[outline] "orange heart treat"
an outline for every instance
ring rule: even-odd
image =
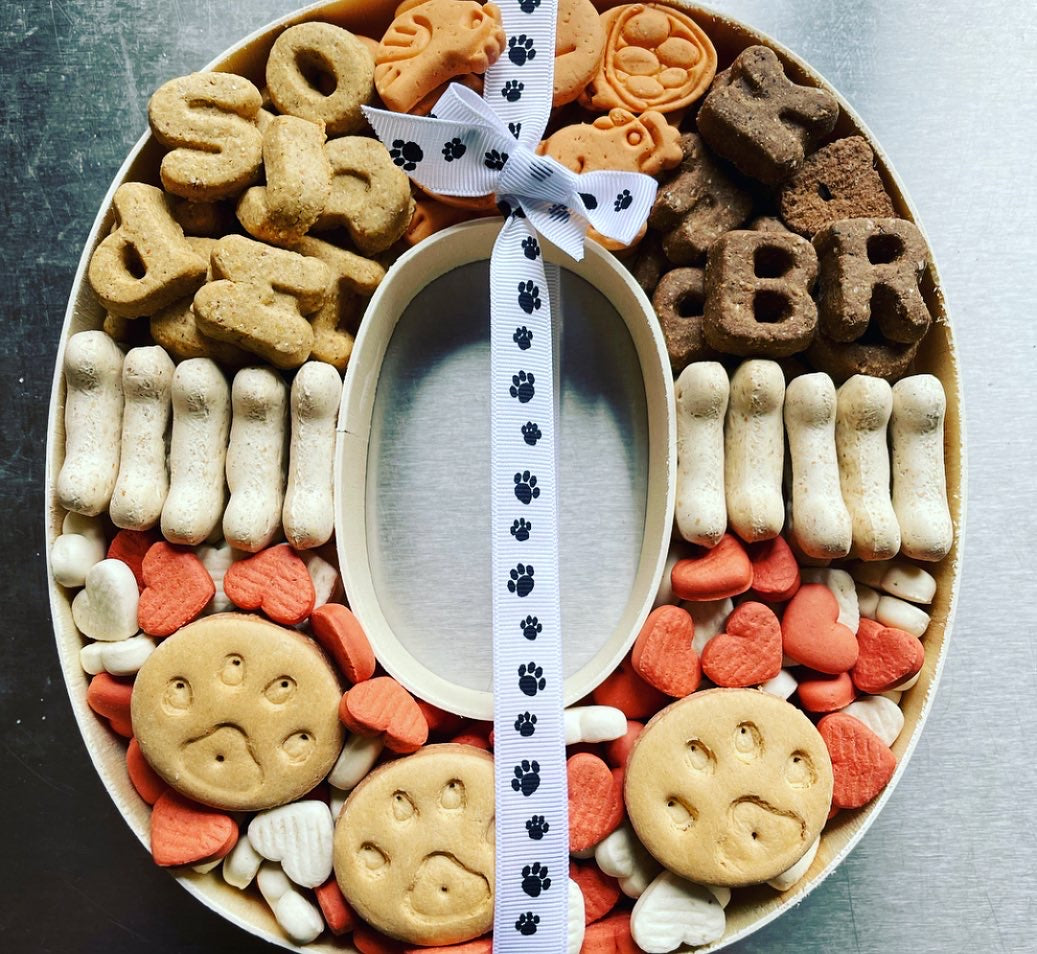
[[[581,852],[596,845],[620,825],[625,816],[621,785],[617,785],[610,769],[600,758],[589,753],[578,753],[567,760],[570,852]]]
[[[226,572],[223,583],[224,591],[229,599],[238,607],[248,610],[259,609],[276,622],[285,625],[296,625],[308,617],[312,612],[316,597],[313,585],[305,564],[288,544],[281,544],[259,552],[255,556],[234,563]]]
[[[630,719],[642,719],[650,716],[668,703],[666,695],[643,680],[637,673],[629,659],[623,659],[619,665],[591,694],[595,704],[615,707],[619,709]]]
[[[689,613],[679,607],[667,605],[656,608],[648,617],[639,634],[632,650],[631,661],[636,671],[646,682],[670,696],[680,698],[697,690],[701,680],[701,669],[698,654],[692,644],[694,636],[694,623]]]
[[[762,603],[746,602],[737,607],[727,620],[724,632],[712,638],[705,646],[702,656],[702,668],[707,677],[717,685],[724,687],[746,687],[758,685],[776,676],[781,671],[782,655],[782,639],[780,623],[774,613]]]
[[[623,912],[587,926],[580,954],[641,954],[640,948],[634,943],[630,928],[630,912]]]
[[[145,585],[138,604],[138,623],[144,632],[157,637],[169,636],[199,615],[215,594],[214,582],[199,558],[191,550],[172,546],[165,542],[158,542],[149,549],[142,563],[142,575]]]
[[[313,634],[322,647],[329,653],[340,671],[351,683],[355,684],[371,678],[377,666],[374,653],[360,623],[348,608],[340,604],[328,603],[314,610],[310,618],[310,624]]]
[[[619,900],[621,893],[617,879],[603,873],[596,863],[582,863],[570,861],[569,876],[579,887],[584,900],[585,923],[589,924],[602,918],[612,910]]]
[[[103,672],[91,678],[87,691],[87,703],[94,712],[106,719],[117,734],[129,738],[134,735],[130,715],[133,684],[113,677],[107,673]]]
[[[844,672],[833,676],[819,674],[812,678],[800,679],[797,688],[800,705],[806,712],[819,713],[826,713],[839,710],[851,704],[856,699],[856,690],[849,673]]]
[[[144,801],[150,805],[154,805],[161,796],[169,788],[166,784],[148,764],[145,759],[135,738],[131,738],[126,754],[127,773],[133,786]]]
[[[782,536],[777,536],[770,540],[748,545],[747,549],[752,567],[752,590],[762,599],[768,602],[783,602],[791,598],[799,589],[801,582],[798,563],[792,549]]]
[[[150,829],[152,855],[156,864],[164,867],[186,865],[224,857],[236,844],[239,834],[237,824],[229,815],[203,807],[172,791],[167,791],[156,802],[152,809]]]
[[[709,601],[723,599],[741,594],[750,588],[753,578],[753,568],[743,544],[732,534],[726,533],[715,546],[698,557],[678,561],[671,573],[671,581],[674,592],[680,599],[692,601]]]
[[[888,783],[896,768],[896,757],[877,735],[863,723],[852,716],[836,712],[822,717],[817,727],[830,754],[834,774],[833,805],[840,808],[853,809],[867,805]]]
[[[328,881],[313,890],[325,921],[329,929],[335,935],[343,935],[353,930],[357,920],[355,914],[346,901],[333,875]]]
[[[781,624],[784,652],[798,662],[823,673],[836,674],[850,670],[858,658],[858,644],[854,633],[846,626],[838,622],[839,606],[834,594],[827,587],[820,584],[803,585],[786,607]]]
[[[923,665],[925,656],[924,649],[919,639],[900,629],[884,626],[875,620],[861,618],[857,638],[860,649],[858,658],[850,673],[854,684],[863,692],[874,694],[885,692],[919,672]]]
[[[339,707],[339,716],[344,725],[353,732],[367,736],[384,735],[384,743],[391,751],[404,754],[414,752],[426,743],[428,735],[428,726],[422,713],[412,696],[394,678],[382,676],[359,683],[342,696]]]
[[[143,577],[143,560],[151,546],[158,541],[158,535],[153,531],[138,531],[122,529],[113,538],[108,548],[107,559],[118,559],[127,564],[133,572],[137,580],[139,589],[143,590],[145,585]]]

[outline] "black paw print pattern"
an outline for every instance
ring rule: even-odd
[[[524,866],[521,873],[522,877],[521,888],[530,898],[538,898],[542,891],[547,891],[551,886],[551,880],[548,876],[550,869],[546,866],[542,866],[538,861],[530,865]]]
[[[537,637],[543,630],[543,626],[539,621],[538,617],[529,615],[525,619],[520,621],[519,627],[524,637],[530,641],[535,641]]]
[[[533,40],[524,34],[509,38],[509,46],[508,55],[511,62],[515,65],[521,67],[528,61],[532,61],[536,56],[536,52]]]
[[[530,446],[536,446],[537,442],[544,436],[536,423],[531,421],[521,426],[521,433],[526,444]]]
[[[503,200],[497,203],[498,210],[504,219],[514,216],[516,218],[526,218],[524,210],[519,206],[512,207],[509,202]]]
[[[496,171],[502,170],[509,157],[506,152],[499,152],[496,150],[490,150],[484,154],[484,165],[489,169]]]
[[[571,215],[570,210],[563,204],[556,203],[548,209],[549,218],[553,221],[565,223],[570,219]]]
[[[398,139],[393,141],[389,154],[395,165],[408,172],[413,171],[424,158],[423,151],[417,143]]]
[[[618,194],[614,202],[614,212],[620,212],[629,209],[632,203],[633,198],[629,190],[624,189],[621,193]]]
[[[529,470],[514,474],[514,481],[515,485],[514,492],[517,499],[525,505],[529,505],[532,501],[540,496],[540,489],[537,485],[537,478],[528,471]]]
[[[521,98],[524,87],[524,82],[513,80],[508,80],[503,86],[501,90],[501,94],[508,102],[513,103],[518,102]]]
[[[520,350],[526,350],[530,348],[533,336],[533,332],[528,329],[525,326],[517,327],[513,335],[513,340]]]
[[[517,541],[523,542],[529,539],[532,528],[532,523],[522,518],[514,520],[510,531]]]
[[[530,936],[535,934],[540,920],[539,916],[531,912],[527,912],[520,915],[515,924],[516,929],[521,935]]]
[[[520,135],[522,127],[522,122],[508,122],[508,128],[515,139],[518,139]]]
[[[534,734],[537,721],[537,716],[526,711],[517,717],[514,725],[515,729],[521,736],[526,738],[530,737]]]
[[[542,815],[533,815],[525,822],[525,827],[530,839],[536,841],[542,840],[544,836],[550,831],[550,825]]]
[[[535,384],[535,378],[533,374],[520,370],[518,373],[512,376],[512,385],[509,390],[511,396],[518,399],[520,403],[528,403],[533,397],[535,393],[534,382]]]
[[[527,259],[534,261],[541,255],[541,250],[537,240],[534,236],[529,236],[522,241],[521,246],[524,254]]]
[[[533,578],[535,568],[531,565],[527,565],[520,563],[509,573],[510,578],[507,583],[508,590],[521,598],[528,596],[535,586]]]
[[[541,0],[520,0],[520,9],[527,14],[532,14],[539,7]]]
[[[456,159],[461,159],[468,149],[460,139],[456,137],[444,144],[442,151],[445,161],[450,162]]]
[[[540,288],[531,280],[518,283],[518,304],[526,314],[531,314],[536,310],[540,309],[542,302],[540,298]]]
[[[583,201],[586,208],[590,210],[596,209],[598,205],[598,201],[596,197],[589,193],[580,193],[580,196]]]
[[[540,767],[538,762],[524,760],[514,767],[514,777],[511,781],[512,790],[520,792],[526,797],[532,796],[540,785]]]
[[[530,663],[520,665],[518,669],[519,680],[518,684],[521,691],[529,697],[535,697],[538,692],[546,688],[546,680],[543,676],[543,670],[532,661]]]

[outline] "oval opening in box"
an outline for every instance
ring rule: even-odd
[[[442,708],[479,719],[492,719],[489,347],[489,256],[501,220],[482,220],[440,232],[398,260],[371,301],[349,365],[340,419],[336,466],[336,528],[340,560],[348,597],[384,668],[418,696]],[[583,262],[575,262],[544,242],[556,339],[560,574],[566,705],[583,697],[611,672],[630,646],[654,601],[669,542],[674,492],[675,449],[672,380],[663,342],[650,303],[620,263],[590,242]]]

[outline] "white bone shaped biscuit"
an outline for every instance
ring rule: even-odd
[[[568,879],[567,908],[567,954],[580,954],[584,939],[586,927],[585,904],[581,889],[574,880]]]
[[[290,940],[299,945],[307,944],[316,939],[324,929],[323,919],[318,909],[300,893],[277,864],[264,863],[255,878],[260,892],[270,908],[278,924]]]
[[[889,595],[881,595],[875,611],[875,618],[885,626],[899,629],[921,638],[927,630],[931,617],[923,610],[913,604]]]
[[[639,948],[647,954],[666,954],[685,944],[694,946],[710,943],[722,937],[726,927],[725,910],[715,895],[707,888],[687,881],[665,870],[656,878],[635,903],[630,922],[632,936]]]
[[[314,609],[334,600],[342,594],[341,582],[339,572],[335,567],[316,552],[311,550],[307,550],[297,553],[305,564],[314,587],[315,595]]]
[[[662,868],[641,843],[628,822],[625,822],[596,846],[594,853],[595,860],[602,872],[618,879],[621,891],[629,897],[638,899]]]
[[[896,702],[883,695],[861,697],[840,711],[856,718],[870,728],[890,748],[902,732],[905,722],[904,713]]]
[[[785,891],[797,884],[807,873],[817,853],[820,842],[819,836],[807,850],[803,857],[788,869],[766,883],[777,891]]]
[[[263,862],[263,858],[254,848],[245,833],[242,833],[232,851],[223,860],[222,875],[225,882],[241,890],[247,888],[255,878]]]
[[[565,725],[565,746],[581,743],[592,743],[612,741],[623,737],[627,730],[627,720],[625,714],[617,708],[608,706],[579,706],[566,709],[564,713]]]
[[[325,883],[332,871],[334,824],[329,808],[323,801],[305,800],[258,813],[248,827],[248,837],[254,849],[267,860],[280,862],[284,873],[301,887],[313,888]]]
[[[51,568],[54,579],[59,585],[71,588],[82,587],[90,569],[106,557],[106,541],[100,519],[69,512],[64,519],[61,533],[55,540],[50,553]]]
[[[83,647],[80,652],[80,662],[85,672],[92,675],[104,672],[117,676],[124,676],[136,674],[157,647],[157,641],[151,637],[143,634],[114,642],[94,642]]]
[[[776,676],[762,684],[760,688],[764,691],[783,699],[788,699],[798,686],[798,682],[788,669],[782,668]]]
[[[215,584],[215,594],[206,608],[206,613],[220,613],[233,609],[234,605],[225,594],[223,587],[223,581],[227,571],[233,563],[250,555],[244,551],[236,550],[224,542],[218,545],[205,545],[198,548],[197,554]]]
[[[336,788],[348,791],[355,787],[371,770],[384,748],[383,735],[371,737],[354,734],[347,739],[339,756],[327,778],[330,785]]]
[[[127,564],[115,559],[105,559],[95,565],[87,574],[84,588],[75,597],[72,603],[72,615],[77,628],[86,636],[94,640],[117,641],[134,636],[139,630],[137,619],[139,592],[135,576]]]

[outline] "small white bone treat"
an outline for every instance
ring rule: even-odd
[[[303,887],[314,888],[324,883],[332,873],[334,822],[326,802],[314,800],[304,800],[261,812],[254,817],[248,828],[248,837],[254,849],[267,860],[280,862],[283,871],[292,881]]]
[[[856,583],[855,588],[858,602],[859,614],[862,618],[874,619],[878,606],[880,594],[869,586],[860,583]]]
[[[900,529],[890,496],[890,466],[887,429],[892,409],[892,391],[888,382],[881,378],[855,374],[839,388],[837,394],[836,443],[842,497],[851,517],[853,548],[862,560],[883,560],[894,556],[900,550]]]
[[[675,515],[678,531],[686,541],[710,547],[716,546],[727,528],[727,514],[724,482],[724,419],[727,408],[730,384],[724,368],[717,362],[700,361],[689,364],[675,382],[677,425],[677,473]]]
[[[267,862],[262,865],[256,877],[256,882],[261,894],[271,910],[278,924],[290,940],[299,945],[310,943],[318,937],[324,929],[323,919],[318,908],[299,891],[278,865]]]
[[[640,842],[629,822],[625,822],[596,846],[594,853],[595,860],[602,872],[618,879],[621,891],[630,898],[638,899],[662,868]]]
[[[886,560],[872,562],[856,561],[848,565],[848,570],[856,581],[874,589],[881,589],[883,577],[888,568],[892,565],[892,561]]]
[[[902,560],[890,560],[879,564],[857,563],[851,565],[848,569],[857,581],[866,585],[913,603],[931,604],[936,592],[936,579],[921,567]]]
[[[881,697],[888,699],[899,707],[904,690],[898,689],[892,689],[881,693]],[[918,679],[917,675],[913,678]]]
[[[798,683],[794,676],[788,670],[783,668],[779,671],[778,675],[760,685],[760,688],[764,691],[787,700],[797,688]]]
[[[80,652],[80,662],[85,672],[92,675],[105,672],[115,676],[126,676],[136,674],[157,646],[157,642],[151,637],[143,634],[114,642],[99,641],[84,646]]]
[[[322,545],[330,538],[334,528],[333,471],[335,431],[342,386],[338,373],[333,366],[320,362],[308,362],[299,369],[293,382],[291,394],[291,440],[287,489],[283,509],[283,525],[286,538],[297,551]]]
[[[921,638],[927,630],[931,617],[923,610],[913,604],[889,595],[881,595],[876,609],[875,618],[886,627],[897,628]]]
[[[705,887],[713,894],[719,904],[726,909],[730,902],[732,895],[730,887],[715,885],[706,885]]]
[[[792,482],[791,504],[792,530],[796,545],[808,556],[820,559],[841,558],[849,552],[852,536],[851,519],[842,498],[835,442],[836,391],[831,379],[825,373],[812,373],[795,378],[786,389],[784,413],[791,462]]]
[[[315,590],[315,598],[314,609],[333,601],[342,595],[341,579],[337,569],[315,551],[303,551],[298,554],[306,566]]]
[[[100,515],[108,507],[118,474],[123,403],[122,380],[123,353],[112,339],[102,331],[83,331],[68,338],[64,359],[66,395],[64,414],[65,456],[56,484],[57,501],[64,509],[88,516]]]
[[[110,518],[117,527],[134,530],[146,530],[158,524],[168,490],[167,439],[171,402],[170,393],[175,367],[171,358],[160,346],[132,348],[126,355],[122,370],[122,385],[124,396],[119,474],[109,507]]]
[[[903,730],[905,719],[903,712],[895,701],[880,695],[864,696],[847,706],[841,711],[856,718],[867,726],[888,746],[892,746]]]
[[[206,614],[225,612],[235,607],[226,595],[223,589],[224,576],[232,564],[249,556],[245,551],[235,550],[226,541],[216,545],[204,545],[198,548],[197,555],[212,578],[215,586],[215,594],[205,610]]]
[[[724,908],[708,888],[685,880],[665,870],[649,886],[636,902],[631,915],[630,926],[633,939],[639,948],[647,954],[667,954],[684,945],[696,946],[714,942],[724,935],[726,920]]]
[[[219,524],[225,501],[225,461],[231,414],[229,387],[219,367],[209,358],[192,358],[179,363],[174,374],[172,389],[173,424],[169,457],[170,485],[161,518],[162,535],[171,543],[195,546],[205,541]]]
[[[565,735],[565,746],[581,743],[592,743],[612,741],[623,737],[627,731],[627,720],[625,714],[615,707],[593,705],[567,708],[564,713]]]
[[[687,555],[679,540],[673,540],[670,545],[657,592],[653,605],[653,609],[663,605],[673,604],[677,602],[677,598],[673,592],[671,574],[676,563]]]
[[[225,882],[238,889],[243,890],[249,886],[255,878],[263,862],[263,858],[253,847],[246,833],[242,833],[233,849],[223,860],[222,875]]]
[[[231,547],[253,553],[265,548],[280,533],[285,484],[285,455],[287,440],[287,417],[288,389],[280,375],[269,367],[249,367],[238,371],[234,378],[231,391],[232,420],[226,458],[226,474],[230,498],[223,516],[223,536]]]
[[[782,485],[784,458],[784,436],[782,414],[786,381],[779,365],[769,360],[749,360],[742,363],[732,376],[725,428],[725,484],[728,516],[733,529],[746,543],[771,539],[779,534],[783,526],[785,513]]]
[[[367,737],[355,733],[347,739],[335,764],[326,778],[331,786],[347,791],[353,789],[371,770],[383,750],[382,736]]]
[[[921,670],[902,682],[895,685],[893,689],[902,694],[903,693],[914,687],[921,677]],[[891,699],[892,699],[892,696],[888,692],[881,694]]]
[[[347,790],[337,788],[329,784],[329,808],[334,819],[338,818],[349,794]]]
[[[94,640],[117,641],[130,638],[138,633],[137,612],[139,593],[137,582],[133,572],[126,563],[115,559],[105,559],[95,565],[87,574],[84,587],[75,597],[72,603],[72,613],[75,624],[82,634]]]
[[[816,855],[821,839],[817,838],[807,850],[803,857],[788,869],[767,882],[769,886],[778,891],[785,891],[797,884],[807,873]]]
[[[58,584],[69,588],[82,587],[90,569],[105,558],[107,545],[100,518],[84,516],[70,511],[65,517],[62,524],[62,533],[55,539],[50,555],[52,574]]]
[[[835,596],[839,606],[838,622],[849,628],[855,634],[859,627],[860,613],[854,580],[848,572],[840,569],[807,567],[801,569],[801,579],[803,583],[816,583],[826,586]]]
[[[722,600],[706,601],[685,601],[680,604],[692,617],[694,624],[693,649],[700,654],[708,641],[724,630],[724,624],[734,609],[732,598],[726,598]]]
[[[222,859],[217,858],[203,863],[191,866],[191,870],[199,874],[208,874],[221,864]]]
[[[954,531],[947,498],[944,447],[945,394],[939,379],[928,373],[900,379],[893,387],[893,408],[890,428],[892,452],[892,500],[901,531],[901,553],[912,558],[927,561],[938,561],[948,553],[953,543]]]
[[[580,887],[574,880],[568,879],[567,908],[567,954],[580,954],[584,939],[586,926],[585,903]]]

